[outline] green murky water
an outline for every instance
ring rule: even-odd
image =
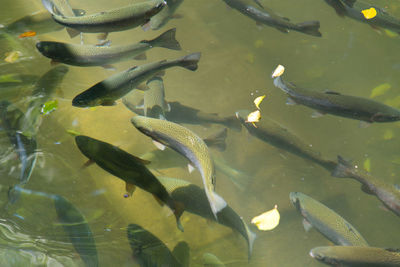
[[[29,183],[24,188],[63,196],[78,208],[88,221],[96,242],[100,266],[135,266],[125,230],[129,223],[139,224],[157,236],[171,249],[180,241],[185,240],[191,248],[191,266],[201,266],[201,256],[207,252],[213,253],[229,266],[323,266],[308,255],[310,248],[332,244],[315,230],[304,232],[302,218],[289,202],[289,192],[299,191],[309,195],[335,210],[355,226],[371,245],[379,247],[399,247],[400,239],[398,232],[400,221],[392,212],[385,210],[377,199],[362,192],[358,183],[349,179],[335,179],[325,170],[301,158],[277,149],[250,136],[244,129],[240,132],[229,131],[226,151],[218,154],[234,167],[245,171],[251,178],[246,190],[239,190],[223,173],[217,173],[217,191],[246,222],[277,204],[281,215],[280,226],[269,232],[258,232],[251,261],[247,263],[247,246],[245,240],[237,233],[228,228],[187,213],[182,216],[185,233],[178,232],[173,217],[146,192],[137,189],[133,198],[123,199],[125,184],[95,165],[82,169],[86,159],[77,148],[73,138],[65,130],[72,130],[108,142],[138,156],[154,149],[150,139],[134,129],[129,121],[132,113],[119,101],[117,106],[86,109],[71,107],[71,100],[77,94],[115,73],[145,62],[137,61],[126,61],[116,64],[117,70],[106,70],[100,67],[82,68],[72,66],[54,97],[59,103],[58,109],[44,118],[37,137],[39,158]],[[328,89],[367,98],[374,87],[384,83],[392,84],[391,90],[375,99],[384,103],[399,97],[400,70],[399,37],[391,38],[373,31],[369,26],[347,18],[339,18],[323,0],[289,1],[265,0],[263,4],[297,22],[308,20],[320,20],[323,37],[317,38],[294,32],[284,34],[270,27],[258,27],[252,20],[229,8],[220,0],[185,1],[177,12],[184,17],[172,20],[158,32],[137,29],[109,34],[112,44],[127,44],[155,37],[166,29],[177,27],[177,38],[184,50],[179,52],[156,48],[147,53],[147,62],[178,57],[191,52],[203,52],[198,71],[192,72],[177,68],[168,70],[164,78],[167,100],[180,102],[205,111],[227,116],[240,109],[254,109],[252,102],[255,96],[266,94],[266,98],[261,105],[262,116],[278,121],[330,159],[341,155],[362,165],[365,160],[370,159],[372,174],[389,183],[399,184],[400,158],[398,151],[399,123],[374,124],[367,128],[360,128],[357,121],[328,115],[317,119],[310,118],[312,111],[306,107],[285,105],[285,95],[273,85],[270,74],[277,64],[286,65],[286,78],[304,87],[322,91]],[[27,195],[1,214],[0,225],[1,266],[36,266],[50,258],[49,266],[85,266],[57,220],[53,204],[49,199]],[[36,51],[34,45],[37,40],[54,40],[79,43],[79,38],[71,39],[64,30],[21,40],[12,36],[0,40],[0,55],[16,50],[22,51],[23,60],[17,63],[0,62],[0,74],[15,73],[41,75],[51,68],[49,60]],[[19,173],[18,160],[10,154],[10,143],[3,132],[0,140],[1,152],[10,159],[1,161],[1,202],[6,204],[8,187],[17,181]],[[5,24],[27,14],[44,9],[38,1],[3,1],[0,13],[0,23]],[[113,1],[71,1],[71,5],[91,13],[131,3],[127,0]],[[1,92],[3,99],[8,99],[24,110],[33,85],[18,88]],[[162,169],[162,175],[184,179],[201,186],[201,178],[198,172],[188,173],[185,168]],[[373,1],[392,13],[400,18],[400,6],[398,1]],[[203,137],[215,132],[220,126],[187,126]],[[96,35],[85,34],[85,43],[96,43]],[[386,131],[392,131],[393,138],[384,138]],[[390,102],[399,108],[400,103]]]

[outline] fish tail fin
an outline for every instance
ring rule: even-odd
[[[320,22],[318,21],[308,21],[304,22],[296,24],[297,27],[299,31],[303,32],[303,33],[318,37],[321,37],[322,35],[319,31],[320,26]]]
[[[225,125],[231,129],[236,131],[240,132],[242,128],[242,123],[238,120],[236,116],[231,116],[226,118],[226,123]]]
[[[172,29],[168,30],[160,35],[154,39],[149,41],[141,41],[149,44],[152,46],[157,47],[161,47],[173,50],[181,50],[181,47],[179,43],[176,39],[175,37],[176,31],[176,27]]]
[[[343,159],[339,154],[337,157],[338,158],[338,162],[336,168],[333,170],[331,175],[334,177],[343,178],[349,177],[349,175],[351,164],[347,161]]]
[[[242,220],[243,223],[245,227],[247,234],[247,239],[246,237],[248,244],[248,261],[250,261],[253,248],[253,245],[256,238],[257,237],[256,234],[251,231],[246,223]]]
[[[174,214],[176,219],[177,227],[180,231],[184,232],[184,229],[181,223],[180,218],[182,214],[184,211],[184,204],[182,202],[174,201]]]
[[[216,148],[217,149],[220,151],[224,151],[226,148],[226,141],[225,143],[227,136],[227,128],[224,128],[224,129],[216,134],[216,135],[203,139],[207,146]]]
[[[201,53],[200,52],[196,52],[183,57],[177,61],[181,62],[180,63],[179,65],[189,70],[193,71],[197,70],[198,66],[197,64],[200,59],[201,55]]]
[[[210,203],[212,211],[217,221],[218,221],[218,218],[217,213],[219,212],[227,206],[227,204],[225,200],[220,196],[216,193],[215,192],[211,192],[212,196],[212,200]]]

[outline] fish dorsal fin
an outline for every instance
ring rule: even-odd
[[[327,94],[338,95],[342,95],[340,93],[333,91],[329,90],[325,90],[324,93]]]
[[[352,7],[353,7],[355,3],[357,0],[342,0],[347,6]]]

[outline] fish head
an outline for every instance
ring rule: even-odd
[[[54,60],[55,62],[58,59],[64,58],[65,56],[69,54],[64,44],[63,43],[47,41],[41,41],[36,43],[36,47],[39,52],[43,55]]]
[[[149,118],[144,116],[142,116],[138,115],[131,118],[131,122],[138,130],[147,135],[152,136],[152,135],[150,134],[154,132],[151,121],[156,120],[156,119]]]
[[[372,122],[391,122],[400,120],[400,112],[396,112],[398,111],[391,113],[380,113],[380,112],[373,115],[373,116],[371,119]]]
[[[83,154],[91,160],[101,157],[102,153],[102,147],[103,149],[105,143],[90,137],[81,135],[79,135],[75,137],[75,142],[79,149],[82,153]]]
[[[332,253],[329,253],[330,247],[315,247],[317,248],[313,248],[309,253],[309,255],[313,258],[317,260],[333,266],[340,266],[340,262],[337,261],[334,257],[330,256],[327,256]]]
[[[79,107],[92,107],[100,105],[102,100],[101,98],[95,96],[90,90],[87,90],[82,93],[76,96],[72,101],[72,106]]]
[[[301,211],[301,207],[299,198],[301,193],[297,192],[291,192],[289,195],[290,201],[294,207],[300,211]]]

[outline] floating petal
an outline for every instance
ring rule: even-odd
[[[363,166],[363,167],[366,171],[370,172],[371,170],[371,160],[372,159],[368,158],[364,161]]]
[[[25,32],[19,35],[19,38],[31,37],[36,36],[36,32],[34,31],[29,31]]]
[[[264,96],[260,96],[258,97],[253,101],[255,105],[257,108],[258,109],[260,109],[259,106],[263,100],[266,96],[267,95],[262,95]]]
[[[261,118],[261,114],[259,110],[256,110],[256,111],[249,113],[245,122],[250,122],[252,123],[259,122]]]
[[[47,102],[43,104],[41,111],[41,113],[47,115],[49,114],[58,108],[58,101],[56,100],[50,100],[52,101],[47,101]]]
[[[372,89],[370,96],[370,98],[372,98],[385,94],[391,87],[392,86],[388,83],[384,83]]]
[[[264,231],[271,230],[278,226],[280,219],[280,215],[276,204],[274,208],[275,209],[273,209],[253,218],[250,223],[257,225],[258,229]]]
[[[278,65],[277,67],[272,74],[272,78],[278,77],[282,75],[284,73],[285,69],[285,67],[281,65]]]
[[[5,54],[6,58],[4,60],[9,63],[13,63],[17,61],[22,54],[20,51],[11,51],[13,52],[9,52]]]
[[[377,13],[376,9],[372,7],[368,9],[366,9],[361,11],[365,18],[367,19],[371,19],[375,17],[376,17]]]

